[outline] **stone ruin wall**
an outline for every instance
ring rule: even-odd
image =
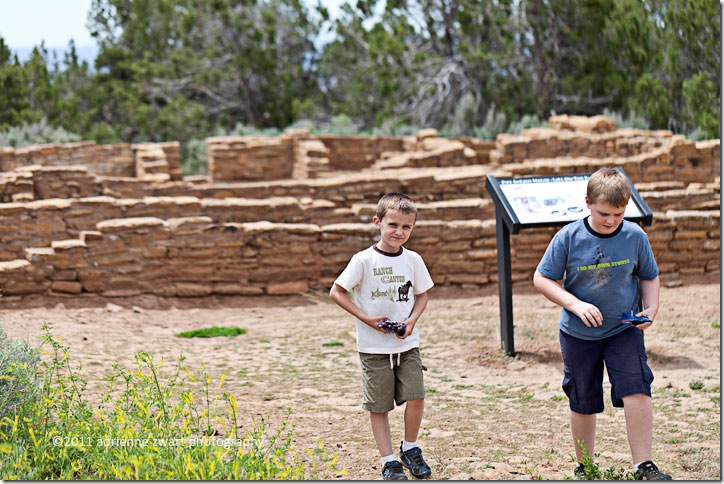
[[[439,138],[434,130],[423,130],[413,137],[369,137],[313,136],[304,130],[294,130],[277,137],[210,138],[207,142],[210,176],[183,178],[177,174],[178,143],[98,146],[91,142],[0,150],[0,303],[33,294],[52,296],[74,295],[131,296],[146,294],[177,297],[217,295],[274,295],[327,290],[354,252],[372,244],[379,237],[370,221],[378,197],[389,191],[406,191],[417,201],[421,216],[408,246],[423,255],[438,286],[474,288],[498,282],[494,207],[484,185],[487,177],[590,173],[603,166],[622,166],[654,213],[653,226],[645,227],[660,266],[664,283],[673,284],[692,278],[718,280],[720,268],[720,140],[695,142],[665,131],[619,130],[604,118],[551,118],[551,128],[526,130],[519,136],[499,135],[495,141]],[[513,279],[516,284],[530,284],[533,271],[556,228],[527,229],[511,237]]]
[[[155,179],[181,180],[183,177],[180,166],[180,144],[176,142],[131,144],[125,143],[98,145],[92,140],[72,143],[60,144],[34,145],[20,148],[0,147],[0,175],[8,176],[26,168],[43,167],[53,167],[62,168],[72,166],[82,166],[98,176],[143,178],[148,175],[157,175]]]

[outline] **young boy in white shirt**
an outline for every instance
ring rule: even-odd
[[[417,219],[417,209],[413,201],[405,194],[391,193],[380,198],[373,221],[380,232],[380,240],[374,245],[354,255],[345,269],[335,281],[330,291],[330,299],[355,317],[357,340],[363,375],[363,409],[369,411],[372,430],[381,458],[383,479],[388,480],[408,480],[402,466],[407,467],[414,478],[425,479],[431,477],[431,470],[422,456],[422,451],[416,443],[423,415],[425,393],[422,373],[426,368],[422,365],[419,349],[419,332],[416,325],[428,302],[428,291],[434,284],[422,258],[416,253],[403,247],[409,238]],[[406,403],[404,419],[405,435],[400,448],[399,461],[393,452],[388,414],[396,404]],[[390,321],[396,323],[399,334],[387,331],[385,323]],[[349,298],[348,291],[353,291],[354,301]]]

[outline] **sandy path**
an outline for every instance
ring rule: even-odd
[[[145,351],[173,365],[182,353],[190,370],[200,370],[203,365],[215,381],[226,374],[225,390],[235,394],[244,417],[267,416],[276,422],[290,409],[297,449],[315,448],[321,441],[327,451],[339,455],[338,468],[349,470],[341,479],[378,479],[380,469],[366,414],[359,408],[360,392],[359,368],[351,319],[323,294],[305,296],[261,298],[161,300],[148,297],[126,300],[75,299],[4,301],[0,306],[0,322],[11,336],[38,340],[45,320],[70,348],[73,361],[82,365],[91,390],[101,388],[103,375],[114,361],[129,363],[134,352]],[[485,293],[454,297],[435,288],[421,326],[428,395],[420,442],[437,479],[565,479],[573,469],[566,400],[560,388],[562,373],[556,326],[558,309],[530,289],[514,289],[516,358],[504,357],[500,349],[498,299],[493,287]],[[651,365],[654,371],[654,456],[659,466],[679,479],[720,479],[720,288],[718,284],[692,285],[662,289],[662,307],[654,327],[646,332]],[[598,461],[602,468],[629,466],[628,445],[625,438],[623,410],[608,407],[599,418]],[[180,331],[215,326],[242,326],[249,332],[236,338],[185,339],[174,336]],[[402,410],[390,414],[394,440],[402,438]],[[689,388],[692,381],[705,384],[700,390]]]

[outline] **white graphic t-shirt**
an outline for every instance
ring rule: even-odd
[[[403,322],[408,318],[413,308],[416,294],[427,292],[434,284],[422,258],[416,252],[402,248],[398,254],[385,253],[373,246],[354,255],[345,269],[334,282],[348,291],[352,290],[354,294],[354,303],[370,317],[387,316],[394,322]],[[384,334],[368,326],[356,318],[357,347],[359,352],[381,354],[398,354],[419,346],[419,332],[416,324],[411,335],[404,339],[399,339],[393,334]]]

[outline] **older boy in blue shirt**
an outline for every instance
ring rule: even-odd
[[[652,325],[658,311],[660,285],[658,268],[646,234],[637,224],[624,220],[624,213],[631,194],[629,182],[623,173],[613,168],[602,168],[589,178],[585,200],[591,215],[564,227],[554,236],[535,272],[533,285],[547,298],[562,307],[559,323],[559,334],[564,366],[563,388],[569,399],[571,426],[578,466],[575,470],[576,477],[587,478],[582,462],[584,453],[594,457],[595,446],[596,414],[603,411],[603,369],[605,364],[611,385],[611,397],[614,407],[624,407],[627,434],[634,464],[634,474],[637,479],[658,480],[671,480],[671,476],[660,471],[652,461],[652,420],[651,383],[654,378],[647,362],[643,331]],[[622,313],[632,311],[635,315],[648,317],[651,321],[634,326],[620,320]]]

